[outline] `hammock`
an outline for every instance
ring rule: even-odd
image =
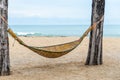
[[[77,47],[82,41],[85,37],[86,36],[87,36],[90,31],[96,27],[97,23],[98,23],[102,20],[99,21],[95,23],[87,29],[79,39],[74,41],[62,44],[55,45],[49,46],[40,47],[30,46],[24,43],[10,28],[9,27],[8,32],[9,34],[22,45],[26,47],[34,52],[35,52],[40,55],[44,57],[51,58],[56,58],[64,55],[68,53]],[[8,24],[4,17],[1,16],[2,20],[8,25]]]
[[[9,34],[22,45],[33,51],[42,56],[49,58],[56,58],[64,55],[68,53],[77,47],[88,33],[92,30],[92,27],[89,27],[87,31],[86,29],[86,32],[82,35],[80,39],[70,42],[62,44],[55,45],[49,46],[40,47],[30,46],[26,44],[19,38],[18,37],[10,28],[8,30]]]

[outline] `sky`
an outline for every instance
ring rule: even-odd
[[[90,24],[91,16],[91,10],[92,0],[9,0],[9,8],[8,14],[9,18],[9,24],[12,25],[88,25]],[[110,25],[120,25],[120,9],[119,11],[120,5],[120,0],[106,0],[105,11],[105,24]]]

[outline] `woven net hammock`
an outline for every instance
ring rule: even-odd
[[[42,56],[49,58],[56,58],[64,55],[68,53],[77,47],[88,34],[91,30],[95,29],[97,24],[104,18],[102,17],[99,21],[95,23],[87,29],[79,39],[74,41],[62,44],[54,45],[50,46],[46,46],[40,47],[30,46],[21,40],[12,30],[13,29],[8,28],[8,32],[14,39],[18,41],[18,43],[19,43],[24,46],[36,53]],[[5,23],[7,26],[8,24],[5,18],[1,16],[1,18]]]

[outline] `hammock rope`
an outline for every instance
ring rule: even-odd
[[[98,21],[94,23],[93,24],[93,25],[88,28],[79,39],[74,41],[62,44],[55,45],[49,46],[40,47],[30,46],[23,42],[12,30],[13,29],[8,28],[7,32],[8,30],[8,32],[17,42],[26,47],[34,52],[35,52],[40,55],[47,58],[56,58],[64,55],[68,53],[77,47],[83,40],[88,34],[91,30],[95,29],[97,24],[100,22],[101,22],[102,19],[103,21],[103,17]],[[9,26],[6,20],[2,15],[1,18],[5,23],[8,27]]]

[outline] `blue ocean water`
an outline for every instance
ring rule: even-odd
[[[87,25],[12,25],[10,26],[17,35],[26,36],[81,36],[84,32],[89,26]],[[104,25],[104,36],[107,37],[120,37],[120,25]]]

